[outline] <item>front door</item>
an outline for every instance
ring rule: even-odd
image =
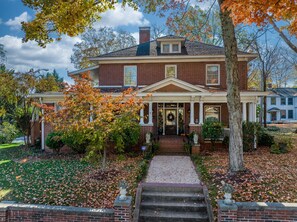
[[[275,112],[271,112],[271,121],[276,121],[277,119],[277,113]]]
[[[165,116],[165,134],[168,135],[176,135],[177,133],[177,110],[175,109],[166,109]]]

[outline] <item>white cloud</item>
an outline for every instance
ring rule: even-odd
[[[107,26],[115,28],[119,26],[127,26],[132,25],[141,26],[145,26],[149,25],[149,20],[145,19],[143,13],[138,10],[136,11],[132,8],[128,6],[122,7],[121,3],[117,3],[114,10],[109,10],[101,15],[101,17],[102,17],[100,21],[95,23],[94,26],[97,27]]]
[[[135,38],[137,44],[139,44],[139,32],[134,32],[130,34]]]
[[[21,28],[21,22],[26,22],[30,20],[31,18],[31,17],[27,12],[23,12],[21,15],[16,17],[12,19],[10,19],[6,22],[4,23],[8,26],[10,26],[10,28],[16,30]]]
[[[42,48],[38,46],[36,42],[30,41],[26,43],[22,43],[22,39],[15,36],[6,35],[0,38],[0,43],[4,45],[6,51],[7,63],[7,68],[12,68],[18,71],[26,71],[32,68],[36,69],[40,68],[55,69],[67,69],[72,70],[73,66],[70,61],[70,57],[72,53],[72,49],[75,43],[81,41],[79,37],[72,38],[67,36],[63,36],[61,41],[56,42],[48,44],[46,48]]]

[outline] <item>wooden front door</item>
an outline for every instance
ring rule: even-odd
[[[177,110],[175,109],[166,109],[165,114],[165,134],[168,135],[176,135],[177,133]]]

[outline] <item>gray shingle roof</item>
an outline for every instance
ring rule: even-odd
[[[297,88],[273,88],[275,89],[270,90],[274,93],[280,96],[285,97],[290,97],[297,96]]]
[[[155,40],[148,42],[144,43],[124,49],[98,56],[98,58],[115,57],[124,57],[147,56],[168,56],[168,55],[172,56],[189,55],[187,56],[212,55],[225,55],[223,47],[202,43],[197,41],[193,41],[185,40],[185,44],[183,45],[181,49],[181,53],[172,53],[164,54],[166,53],[161,53],[160,47],[158,45],[156,40]],[[163,36],[165,37],[160,37],[163,38],[182,38],[178,36]],[[250,53],[242,52],[238,52],[239,55],[250,55]]]

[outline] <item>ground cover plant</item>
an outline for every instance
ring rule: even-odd
[[[23,203],[40,204],[59,205],[89,207],[100,208],[109,208],[113,206],[113,202],[119,192],[118,185],[121,180],[127,181],[128,185],[128,195],[134,195],[137,184],[137,176],[141,170],[140,163],[142,158],[140,156],[132,157],[125,157],[120,159],[115,156],[111,156],[105,170],[101,171],[99,167],[82,160],[82,155],[74,154],[61,155],[53,154],[46,154],[29,149],[26,149],[18,144],[0,145],[0,201],[5,200],[14,200]]]
[[[290,134],[293,141],[293,147],[288,153],[274,154],[269,147],[261,146],[256,151],[243,153],[244,155],[246,170],[242,172],[230,174],[228,171],[228,154],[227,150],[217,150],[206,156],[197,156],[192,158],[197,167],[201,175],[202,179],[207,185],[210,195],[212,204],[216,213],[217,210],[217,200],[224,199],[222,189],[221,181],[231,184],[235,189],[233,196],[234,200],[240,202],[248,201],[271,202],[297,202],[297,188],[296,184],[297,178],[297,134],[293,134],[293,127]],[[287,130],[281,130],[279,131],[287,132]],[[284,134],[288,136],[285,132]]]

